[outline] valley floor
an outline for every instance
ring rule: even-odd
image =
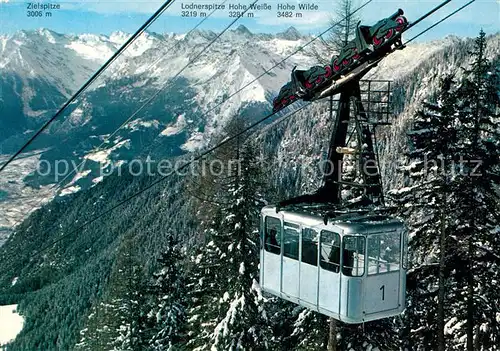
[[[2,177],[0,177],[0,246],[5,242],[11,233],[11,229],[14,225],[23,220],[33,211],[52,199],[55,192],[49,188],[52,186],[44,186],[38,189],[26,186],[22,179],[31,173],[36,169],[39,157],[37,152],[33,154],[24,155],[13,162],[2,173]],[[4,162],[6,157],[0,157],[0,163]]]

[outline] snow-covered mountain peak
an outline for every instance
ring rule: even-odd
[[[45,38],[46,38],[49,43],[54,44],[56,43],[56,37],[57,37],[61,36],[57,33],[53,31],[46,28],[40,28],[36,30],[36,33]]]
[[[211,40],[216,37],[216,33],[210,30],[205,30],[195,29],[188,33],[183,37],[184,40],[203,41]]]
[[[64,46],[74,51],[80,56],[88,60],[94,60],[100,62],[104,62],[106,58],[110,57],[116,50],[116,47],[106,37],[93,34],[82,34],[77,37],[76,40],[72,40]]]
[[[247,27],[242,24],[241,24],[233,31],[235,32],[244,35],[252,35],[252,33]]]
[[[96,44],[109,41],[109,38],[104,35],[100,35],[91,33],[86,33],[78,35],[78,39],[81,41],[89,43],[94,43]]]
[[[113,31],[109,37],[109,39],[110,41],[117,44],[118,45],[123,45],[127,39],[131,36],[131,34],[123,32],[124,31]]]
[[[286,30],[277,34],[276,37],[287,40],[298,40],[302,38],[302,36],[301,34],[295,27],[291,26]]]
[[[196,55],[218,34],[211,31],[195,30],[188,34],[169,34],[143,33],[92,87],[82,97],[83,102],[70,113],[60,133],[72,139],[80,159],[88,159],[96,136],[106,135],[120,124],[154,94],[162,93],[118,133],[120,140],[110,142],[114,145],[124,140],[130,140],[127,147],[114,148],[105,162],[113,162],[140,154],[147,143],[158,142],[164,146],[156,148],[158,154],[177,155],[187,150],[194,150],[224,127],[225,123],[238,114],[256,118],[270,110],[271,102],[283,84],[289,81],[292,68],[306,69],[315,64],[315,60],[307,51],[318,51],[326,57],[332,57],[317,40],[301,51],[297,52],[311,37],[301,35],[293,26],[278,34],[252,34],[244,25],[223,34],[201,56]],[[130,33],[114,32],[109,36],[89,34],[75,35],[60,34],[42,29],[37,32],[21,31],[9,36],[0,37],[0,61],[2,89],[5,101],[19,101],[18,110],[14,111],[10,135],[20,135],[31,127],[37,117],[48,117],[108,58],[130,37]],[[456,62],[468,64],[462,54],[469,48],[471,40],[448,37],[438,41],[410,44],[403,50],[398,50],[382,61],[366,78],[395,80],[402,92],[416,101],[426,97],[435,85],[431,78],[436,74],[457,67]],[[500,48],[500,35],[489,39],[488,56],[494,55]],[[90,173],[78,182],[87,180],[89,185],[92,177]],[[62,149],[60,157],[67,157]],[[0,132],[8,129],[1,125]]]

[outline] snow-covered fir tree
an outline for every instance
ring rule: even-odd
[[[133,239],[125,238],[118,249],[117,258],[111,272],[109,280],[109,290],[91,310],[85,328],[80,331],[81,338],[75,349],[80,350],[125,351],[145,350],[147,340],[142,339],[145,316],[142,307],[145,301],[144,292],[145,285],[143,280],[144,274],[139,260],[133,253]]]
[[[149,299],[148,304],[149,309],[147,322],[145,330],[149,339],[148,344],[149,350],[167,351],[179,350],[185,341],[186,312],[185,309],[185,278],[183,274],[183,257],[180,247],[173,237],[169,236],[168,244],[158,260],[159,270],[153,274],[153,280],[150,284],[148,290]]]
[[[499,323],[500,297],[497,290],[500,279],[500,241],[498,235],[500,220],[500,197],[498,192],[500,181],[500,144],[499,109],[500,103],[499,92],[500,84],[498,68],[486,59],[486,40],[485,33],[481,31],[470,54],[472,58],[471,68],[466,69],[458,89],[459,111],[458,118],[460,122],[459,141],[460,154],[463,160],[458,174],[453,192],[454,211],[456,220],[456,229],[451,238],[450,244],[457,256],[453,273],[457,282],[457,287],[454,293],[454,307],[456,311],[453,322],[449,322],[449,333],[452,337],[451,350],[498,350],[500,342],[500,327]]]
[[[328,325],[328,317],[327,317],[309,309],[295,306],[292,311],[296,316],[293,325],[293,329],[288,339],[291,341],[294,350],[326,350],[328,343],[329,334]]]
[[[206,236],[208,243],[199,250],[193,261],[193,268],[190,273],[191,281],[189,286],[191,301],[189,312],[190,340],[187,347],[198,350],[263,350],[269,348],[270,330],[258,282],[258,258],[259,238],[257,230],[258,224],[258,215],[261,204],[259,193],[259,167],[256,161],[255,147],[248,141],[243,146],[240,139],[217,155],[223,158],[227,173],[214,180],[227,196],[219,197],[218,203],[207,203],[207,206],[215,206],[216,214],[207,225]],[[235,128],[230,128],[229,135],[234,135],[236,130],[243,129],[236,124]]]
[[[457,149],[458,137],[457,130],[459,121],[457,117],[456,96],[453,90],[453,76],[445,76],[442,80],[436,103],[425,102],[423,108],[418,112],[412,129],[408,134],[410,138],[410,150],[408,154],[409,165],[404,168],[408,177],[408,187],[398,190],[397,195],[401,211],[410,224],[410,248],[413,266],[408,275],[408,308],[405,314],[406,326],[412,332],[405,332],[404,345],[410,349],[444,348],[444,306],[448,303],[444,298],[449,285],[446,272],[448,256],[447,239],[453,228],[450,197],[451,175],[455,173],[454,162],[458,155]]]
[[[408,164],[405,168],[408,176],[406,187],[393,193],[397,195],[403,215],[410,224],[410,247],[412,266],[408,276],[408,307],[404,317],[406,327],[403,332],[403,342],[405,347],[411,350],[439,349],[444,350],[494,350],[498,348],[498,293],[493,292],[498,283],[498,243],[499,207],[498,184],[499,178],[498,75],[494,66],[485,59],[485,35],[481,33],[471,54],[473,60],[471,69],[467,70],[461,80],[448,76],[443,79],[436,103],[426,103],[423,109],[419,112],[410,135],[411,141]]]

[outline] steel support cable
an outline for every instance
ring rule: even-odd
[[[254,5],[260,0],[255,0],[246,10],[240,13],[238,17],[237,17],[218,34],[197,54],[179,71],[172,77],[168,80],[173,80],[179,77],[182,73],[182,72],[199,58],[230,28]],[[168,85],[167,81],[158,91],[149,98],[127,118],[113,133],[109,135],[105,141],[97,148],[99,148],[103,145],[123,127],[153,101],[157,98],[159,94],[163,92]],[[65,179],[75,172],[75,168],[63,179]],[[76,168],[77,168],[86,161],[82,161]]]
[[[420,36],[436,26],[444,21],[450,17],[454,15],[462,10],[477,0],[472,0],[467,3],[451,13],[439,21],[434,24],[430,26],[424,30],[404,43],[403,45],[407,45],[407,44]]]
[[[217,40],[245,14],[249,10],[260,0],[255,0],[248,8],[240,13],[238,17],[237,17],[228,25],[207,45],[192,59],[171,79],[174,79],[180,75],[190,64],[196,60]],[[127,121],[133,118],[138,113],[146,106],[154,100],[165,88],[168,85],[166,84],[152,96],[141,106],[127,119]],[[227,142],[224,142],[219,145],[221,146]],[[116,133],[121,127],[120,127],[114,132]],[[85,161],[83,161],[78,165],[80,165]],[[75,171],[73,170],[70,174],[71,174]],[[273,116],[272,114],[267,117]],[[127,123],[125,121],[123,125]],[[64,178],[66,178],[70,175],[68,175]],[[210,152],[214,150],[213,148]]]
[[[299,52],[304,48],[338,25],[342,23],[344,20],[357,12],[374,0],[369,0],[357,8],[347,16],[336,22],[328,28],[299,48],[270,68],[266,70],[260,75],[250,82],[229,96],[224,100],[203,114],[200,118],[202,118],[248,87],[253,83],[290,58]],[[127,123],[141,110],[145,107],[145,105],[150,103],[153,99],[149,99],[124,122],[108,137],[97,147],[100,148]],[[65,180],[85,161],[81,161],[78,166],[50,189],[51,190],[62,183]],[[252,7],[251,6],[246,10],[230,24],[230,26]],[[11,230],[22,221],[22,220],[15,223],[11,228]],[[151,152],[154,146],[153,142],[150,148],[147,152]],[[156,97],[164,88],[165,86],[155,95]],[[32,209],[42,203],[42,201],[32,208]],[[206,18],[199,23],[200,25]],[[211,14],[217,10],[213,10]],[[256,3],[256,0],[252,5]],[[224,3],[228,0],[225,0]]]
[[[324,31],[290,54],[276,64],[270,68],[266,70],[260,75],[248,83],[219,103],[213,107],[203,114],[200,118],[204,117],[217,108],[239,93],[243,90],[247,88],[253,83],[287,60],[294,55],[299,52],[305,47],[309,45],[316,40],[321,37],[336,26],[340,24],[347,18],[351,16],[374,0],[369,0],[360,6],[352,12],[340,20],[336,22]],[[441,4],[425,14],[418,19],[414,22],[409,25],[405,30],[406,31],[423,20],[423,19],[427,17],[450,2],[452,0],[444,0]],[[153,148],[152,146],[147,152],[151,152]],[[445,19],[449,17],[454,14],[451,14],[445,18]],[[444,20],[443,20],[431,27],[435,26]],[[430,29],[431,28],[424,30],[424,32]],[[424,33],[421,33],[416,36],[418,36]],[[414,39],[413,37],[410,41]],[[475,0],[470,1],[474,2]]]
[[[255,82],[289,59],[296,54],[315,41],[320,38],[329,31],[343,22],[347,18],[353,15],[373,1],[374,0],[369,0],[363,4],[346,16],[333,24],[328,28],[319,34],[314,37],[298,49],[294,51],[283,59],[268,69],[264,70],[264,72],[242,87],[235,92],[230,95],[210,109],[202,114],[200,118],[207,116],[211,112],[225,103],[230,99],[235,96]],[[152,147],[146,152],[151,152],[153,148],[153,144]]]
[[[108,136],[104,139],[102,143],[98,146],[94,152],[104,151],[100,149],[122,128],[143,109],[157,97],[165,88],[167,84],[166,84],[155,94],[147,100],[115,130]],[[213,40],[205,47],[178,72],[172,79],[177,78],[186,68],[200,57],[214,42],[238,20],[244,13],[250,9],[250,7],[244,11],[234,20]],[[85,162],[85,158],[70,172],[62,179],[51,187],[49,191],[59,186],[81,166]],[[214,13],[218,9],[215,9],[186,34],[187,35],[193,31]],[[148,68],[152,67],[161,60],[163,56],[161,56]],[[23,220],[20,220],[13,225],[10,229],[11,230]],[[30,209],[31,210],[43,202],[43,199]],[[167,51],[173,49],[178,43],[178,42],[169,49]],[[61,191],[56,191],[56,197],[60,192]],[[229,0],[225,0],[220,4],[223,4]],[[254,5],[258,0],[251,4]],[[105,147],[104,150],[108,150]]]
[[[0,172],[3,170],[37,138],[51,123],[61,115],[63,111],[87,89],[130,45],[172,4],[175,0],[168,0],[131,36],[92,76],[70,97],[70,98],[48,121],[44,123],[42,127],[17,151],[3,164],[0,167]]]
[[[124,121],[119,127],[103,140],[103,141],[96,149],[94,152],[104,151],[101,149],[103,145],[107,144],[107,142],[137,114],[139,110],[138,110]],[[86,161],[83,160],[69,173],[62,179],[58,182],[51,186],[48,193],[55,188],[59,186],[82,165]],[[195,30],[212,15],[218,9],[214,9],[195,26],[185,34],[188,35]],[[162,55],[148,67],[147,71],[148,70],[158,63],[165,55]],[[176,42],[176,43],[166,50],[168,52],[175,48],[180,42]],[[22,221],[22,220],[18,221],[11,226],[10,230],[12,230]],[[36,205],[31,207],[30,211],[41,204],[43,200],[37,203]],[[183,71],[181,70],[174,78],[176,78]],[[195,59],[193,59],[187,64],[193,63]],[[221,5],[227,2],[229,0],[224,0]],[[139,109],[146,107],[143,104]],[[61,192],[57,191],[55,197]],[[149,99],[146,104],[150,102]]]
[[[270,68],[266,70],[260,75],[250,82],[229,96],[224,100],[203,114],[200,118],[204,117],[215,109],[220,106],[239,93],[248,87],[253,83],[287,60],[307,46],[338,25],[347,18],[354,14],[374,0],[369,0],[360,6],[348,15],[343,18],[332,25],[324,31],[290,54],[276,64]],[[165,87],[165,86],[156,93],[152,99],[148,99],[145,103],[116,130],[97,148],[99,148],[108,141],[110,137],[117,133],[123,126],[141,110],[155,98]],[[229,27],[233,25],[236,21],[254,5],[258,0],[256,0],[231,23]],[[223,34],[229,28],[227,27],[219,36]],[[187,67],[184,67],[178,75],[171,79],[175,78]],[[70,175],[67,175],[59,184],[66,179]],[[200,25],[206,18],[199,23]],[[70,174],[71,174],[75,171],[73,170]],[[78,165],[79,167],[83,162]],[[224,3],[228,0],[226,0],[222,3]],[[215,11],[214,9],[211,14]]]
[[[245,85],[235,92],[230,95],[224,100],[219,103],[215,106],[209,109],[209,110],[202,114],[200,118],[207,116],[211,112],[248,87],[253,83],[293,56],[299,52],[305,47],[309,45],[316,40],[339,24],[347,18],[354,14],[374,0],[370,0],[360,6],[347,16],[346,16],[332,25],[324,31],[290,54],[270,68],[266,70],[260,75]],[[152,143],[150,148],[147,151],[147,153],[151,152],[154,147],[154,143]],[[248,9],[243,12],[240,16],[250,9],[252,5],[256,3],[255,1]],[[129,119],[133,118],[131,116]],[[124,126],[122,125],[120,128]]]
[[[450,0],[445,0],[439,5],[434,8],[430,11],[426,13],[416,20],[412,22],[406,27],[404,31],[406,31],[410,29],[435,12],[450,2],[452,1]]]
[[[131,117],[124,122],[114,131],[107,137],[104,140],[95,150],[94,152],[100,151],[101,147],[107,143],[110,139],[113,136],[130,121]],[[205,17],[200,21],[191,29],[184,35],[187,36],[195,30],[209,18],[213,15],[213,13],[217,11],[217,9],[214,9]],[[165,55],[161,55],[150,65],[144,70],[149,71],[157,64],[163,59],[165,58]],[[180,41],[176,41],[175,43],[165,50],[166,54],[176,48],[180,43]],[[50,190],[55,187],[61,184],[67,177],[73,173],[73,171],[59,182],[55,184]],[[159,39],[167,44],[170,44],[163,37]],[[224,0],[220,5],[224,4],[229,0]],[[83,162],[76,167],[77,169]]]
[[[94,222],[130,201],[163,181],[177,172],[186,168],[195,162],[198,161],[218,148],[246,133],[279,112],[279,111],[270,114],[262,118],[249,126],[242,131],[232,136],[225,139],[221,142],[213,147],[203,152],[180,167],[157,180],[139,191],[128,197],[104,212],[90,220],[87,221],[76,229],[45,246],[40,250],[35,253],[35,255],[44,251],[65,238],[77,232],[86,226]],[[280,123],[311,104],[311,101],[285,116],[277,122]],[[457,13],[474,1],[473,0],[455,11],[430,27],[434,27],[448,18]],[[427,31],[429,28],[420,33],[411,40]]]
[[[225,139],[221,142],[188,161],[183,165],[158,179],[144,188],[126,198],[107,210],[106,210],[97,216],[85,222],[76,229],[64,235],[45,246],[34,254],[35,255],[39,254],[66,238],[78,232],[88,225],[94,222],[142,194],[168,178],[178,172],[185,169],[194,163],[202,159],[213,151],[246,133],[261,123],[275,115],[277,113],[271,113],[257,121],[241,131],[232,136]],[[282,118],[284,119],[302,110],[312,103],[307,103]]]

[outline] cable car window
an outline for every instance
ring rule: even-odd
[[[407,232],[405,229],[402,233],[403,247],[403,258],[402,265],[403,269],[407,269],[408,265],[408,239]]]
[[[302,262],[317,266],[318,250],[318,233],[314,229],[308,228],[304,228],[302,232]]]
[[[321,255],[320,264],[321,268],[334,272],[338,273],[340,269],[340,235],[336,233],[328,231],[321,231]]]
[[[365,251],[365,238],[361,236],[345,236],[343,239],[343,256],[342,254],[343,264],[342,273],[347,276],[362,276],[364,273]]]
[[[298,260],[299,258],[299,226],[295,224],[287,222],[284,222],[284,238],[283,236],[284,244],[284,248],[283,255],[290,258]]]
[[[277,218],[267,216],[265,220],[266,221],[264,241],[264,246],[266,251],[276,254],[281,254],[281,221]]]
[[[398,232],[391,232],[382,234],[370,235],[368,238],[368,275],[372,275],[394,271],[398,271],[400,266],[401,248],[401,234]]]
[[[260,248],[264,248],[264,239],[265,233],[264,220],[264,216],[260,216],[259,221],[259,232],[260,244]]]

